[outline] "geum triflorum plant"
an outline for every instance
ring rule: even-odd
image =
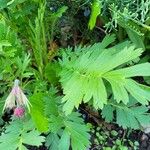
[[[92,100],[94,108],[99,109],[103,109],[104,105],[107,105],[108,101],[108,89],[110,83],[113,95],[117,103],[123,102],[126,105],[129,101],[129,94],[133,96],[137,101],[143,105],[147,105],[150,98],[150,93],[142,87],[143,86],[130,77],[146,76],[150,76],[150,63],[145,63],[127,67],[126,64],[131,61],[139,57],[143,53],[142,49],[137,48],[132,44],[128,41],[122,43],[109,48],[106,47],[111,44],[115,40],[114,36],[106,36],[103,41],[92,46],[84,47],[76,47],[74,53],[69,49],[63,52],[62,56],[62,60],[60,60],[60,65],[62,66],[62,70],[60,74],[61,79],[60,80],[62,84],[64,96],[62,99],[64,103],[63,109],[66,115],[70,114],[74,108],[74,107],[78,108],[79,104],[88,102]]]

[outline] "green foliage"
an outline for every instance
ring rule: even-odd
[[[24,51],[24,47],[18,37],[16,33],[9,25],[7,21],[3,18],[1,18],[0,23],[0,72],[1,80],[6,81],[12,83],[17,77],[21,79],[29,77],[32,75],[31,71],[28,70],[30,60],[26,53]]]
[[[34,121],[37,128],[40,132],[47,132],[48,130],[48,120],[44,114],[43,111],[44,113],[44,102],[45,94],[41,93],[35,93],[35,94],[31,96],[33,97],[30,97],[30,101],[32,106],[31,108],[31,112],[30,113],[33,120]]]
[[[84,149],[88,148],[89,144],[90,144],[89,139],[90,137],[88,133],[86,133],[90,130],[85,125],[82,120],[79,115],[80,114],[74,113],[70,115],[68,119],[65,123],[66,131],[69,131],[65,133],[69,135],[67,136],[70,136],[72,149],[75,150],[86,150]],[[64,142],[63,144],[65,144]]]
[[[96,23],[96,18],[97,20],[98,15],[100,15],[101,11],[101,4],[100,0],[93,0],[93,2],[91,8],[91,14],[90,19],[88,25],[90,30],[92,30],[94,27]]]
[[[127,33],[130,39],[138,48],[143,48],[141,49],[145,50],[144,42],[143,41],[142,36],[139,35],[130,30],[131,29],[126,28]]]
[[[3,9],[9,7],[15,7],[17,5],[22,3],[26,1],[27,0],[16,0],[18,1],[14,0],[5,0],[7,1],[0,0],[0,9]]]
[[[118,8],[113,5],[111,5],[112,14],[113,16],[112,15],[113,20],[117,23],[122,27],[126,29],[129,29],[135,33],[139,35],[143,35],[143,33],[142,33],[139,25],[138,22],[137,22],[133,19],[131,18],[129,14],[130,14],[129,10],[125,8],[124,8],[123,12],[122,12],[116,9]],[[115,27],[117,27],[116,24]],[[116,17],[113,17],[114,16]]]
[[[102,115],[105,119],[108,122],[112,122],[114,119],[115,118],[114,115],[116,112],[116,121],[118,125],[123,127],[124,128],[141,129],[142,125],[146,125],[150,124],[150,113],[148,113],[148,107],[142,105],[138,105],[136,101],[132,98],[131,100],[130,98],[130,103],[129,103],[126,105],[125,105],[121,103],[119,104],[114,101],[108,102],[108,103],[102,110]]]
[[[54,39],[54,30],[56,30],[56,26],[59,18],[60,19],[62,17],[63,13],[65,13],[68,8],[67,6],[62,6],[55,12],[50,12],[50,15],[48,16],[49,20],[46,22],[48,23],[47,25],[48,27],[46,28],[50,30],[50,31],[49,35],[50,33],[49,37],[50,35],[49,40],[50,43],[51,45]]]
[[[53,13],[51,16],[53,19],[54,20],[59,18],[62,17],[62,14],[65,13],[68,8],[67,6],[62,6],[64,7],[59,8],[59,10]]]
[[[52,133],[48,136],[47,142],[46,142],[48,147],[51,147],[48,149],[63,150],[69,150],[70,145],[71,146],[73,150],[84,150],[88,147],[89,147],[90,142],[89,141],[90,136],[89,135],[89,130],[87,126],[86,126],[78,113],[73,113],[67,118],[59,117],[59,118],[55,116],[55,117],[52,118],[51,116],[50,121],[50,128]],[[61,137],[60,139],[57,135],[57,134],[61,134],[59,136]],[[53,140],[57,138],[57,141],[55,141]],[[62,129],[64,130],[62,132],[61,128]],[[59,121],[60,120],[62,121]],[[60,132],[61,130],[61,133]]]
[[[48,53],[47,42],[51,43],[53,40],[53,32],[55,28],[57,21],[67,9],[68,8],[64,6],[60,8],[57,12],[53,13],[51,13],[49,12],[50,15],[47,16],[47,20],[45,19],[46,13],[46,2],[41,2],[43,3],[39,3],[38,14],[35,20],[34,25],[30,19],[29,23],[30,29],[28,26],[27,30],[28,34],[28,39],[32,47],[32,48],[34,55],[35,60],[39,71],[40,73],[41,79],[43,78],[44,70],[45,69],[44,66],[48,64]]]
[[[20,0],[16,1],[14,0],[10,0],[7,4],[7,6],[13,6],[13,7],[26,1],[27,0]]]
[[[55,89],[50,89],[51,93],[49,95],[49,99],[46,100],[45,103],[46,108],[45,111],[46,116],[49,118],[49,128],[52,133],[49,134],[46,141],[47,144],[46,144],[49,148],[51,150],[51,149],[60,150],[69,150],[70,145],[71,146],[73,150],[84,150],[88,147],[90,143],[89,140],[90,136],[88,132],[89,132],[89,128],[85,125],[82,118],[81,118],[79,113],[75,112],[66,117],[63,113],[61,107],[60,103],[61,97],[59,97],[55,95],[56,91]],[[57,140],[57,141],[54,140],[58,139]]]
[[[48,94],[40,93],[35,93],[31,98],[30,96],[30,101],[32,105],[30,114],[36,126],[39,131],[44,132],[50,131],[50,134],[48,135],[46,144],[49,148],[50,150],[53,149],[62,149],[67,150],[71,146],[73,150],[85,150],[89,145],[90,144],[89,139],[90,137],[88,131],[89,133],[89,128],[85,125],[82,118],[81,118],[79,113],[73,113],[69,116],[67,117],[63,115],[61,103],[61,97],[56,95],[57,92],[55,88],[51,88],[47,93]],[[55,138],[59,139],[58,142],[54,141]],[[79,147],[76,143],[80,143]],[[56,135],[60,134],[59,135],[59,136]],[[71,144],[70,142],[71,139]]]
[[[7,5],[8,0],[5,1],[1,0],[0,1],[0,9],[2,9],[8,6]]]
[[[26,55],[25,53],[24,58],[17,57],[15,60],[16,65],[18,69],[17,68],[16,76],[20,77],[21,78],[28,78],[32,75],[34,74],[28,69],[31,59],[30,60],[30,55]]]
[[[47,146],[49,150],[58,150],[58,147],[60,139],[58,134],[51,133],[47,136],[45,145]]]
[[[149,19],[148,14],[149,16],[149,11],[148,9],[150,5],[150,2],[146,1],[141,1],[135,0],[134,2],[131,0],[124,1],[120,0],[116,1],[111,0],[113,1],[106,1],[108,2],[103,1],[102,13],[104,16],[106,12],[110,9],[110,14],[112,18],[112,20],[105,25],[107,26],[108,24],[110,28],[115,27],[116,29],[118,23],[120,22],[120,19],[125,22],[124,23],[123,26],[127,26],[126,25],[132,30],[132,29],[136,31],[135,29],[138,29],[136,28],[139,24],[140,25],[144,26],[144,22],[145,24]],[[136,2],[136,6],[135,4]]]
[[[106,29],[106,31],[116,33],[116,34],[118,37],[119,41],[123,41],[126,37],[128,34],[128,37],[136,46],[141,48],[144,50],[146,50],[145,43],[146,38],[147,38],[145,33],[149,33],[150,28],[149,25],[150,18],[149,17],[149,13],[150,2],[147,0],[146,1],[142,0],[143,1],[135,0],[136,1],[129,0],[121,1],[123,0],[113,1],[115,0],[106,1],[102,0],[101,14],[101,18],[99,21],[103,23]],[[99,27],[102,28],[103,28],[103,26]]]
[[[45,139],[42,135],[41,137],[40,134],[34,127],[34,125],[31,120],[13,120],[6,128],[6,130],[4,134],[0,136],[0,149],[13,150],[17,150],[15,149],[21,150],[25,149],[26,150],[28,149],[23,145],[25,144],[35,146],[39,146],[43,144],[41,143],[45,141]]]
[[[144,105],[144,104],[148,104],[148,100],[150,100],[150,93],[141,88],[138,83],[130,78],[137,76],[150,76],[150,69],[149,71],[150,64],[148,63],[139,64],[134,66],[122,68],[121,69],[117,68],[126,63],[130,61],[135,59],[141,55],[142,51],[141,49],[137,49],[131,44],[126,42],[115,46],[111,48],[106,49],[107,44],[108,45],[115,40],[112,36],[108,36],[100,43],[92,45],[94,46],[76,48],[75,53],[76,55],[67,55],[67,52],[65,52],[60,63],[62,67],[62,71],[60,73],[60,77],[61,77],[60,81],[62,84],[64,95],[65,95],[62,100],[65,102],[63,109],[66,115],[70,114],[75,106],[77,108],[82,101],[87,102],[93,99],[93,105],[96,109],[100,108],[101,110],[106,103],[107,105],[107,89],[105,85],[105,80],[107,80],[111,85],[114,98],[118,103],[121,101],[126,105],[129,101],[128,92],[139,102]]]
[[[38,10],[38,15],[35,20],[35,25],[32,24],[30,20],[29,26],[30,26],[29,34],[30,36],[28,38],[33,50],[35,60],[38,66],[39,71],[42,78],[44,64],[47,63],[48,58],[47,57],[47,50],[46,41],[47,43],[46,39],[44,23],[45,6],[45,3],[41,3]]]
[[[150,25],[148,16],[150,3],[148,0],[137,1],[127,0],[110,1],[101,0],[85,1],[87,0],[71,1],[57,1],[35,0],[30,1],[24,0],[0,0],[0,85],[1,89],[0,94],[1,95],[0,110],[2,109],[6,95],[11,88],[13,80],[17,78],[21,81],[22,87],[25,88],[25,94],[29,95],[29,100],[32,105],[30,113],[25,111],[25,115],[20,119],[13,118],[9,124],[6,124],[6,130],[1,132],[0,141],[0,149],[13,150],[19,149],[20,150],[26,149],[30,146],[40,146],[46,140],[45,144],[49,150],[85,150],[90,148],[90,130],[79,113],[74,108],[78,109],[80,104],[87,103],[91,106],[94,111],[101,109],[103,118],[108,122],[115,122],[124,128],[140,129],[145,126],[150,124],[148,104],[150,100],[150,87],[143,85],[144,84],[150,85],[150,66],[148,53],[149,45],[148,46]],[[110,149],[106,144],[107,136],[118,136],[118,133],[112,131],[109,135],[96,132],[96,142],[94,139],[94,144],[98,144],[105,149]],[[77,46],[63,50],[60,47],[57,51],[54,46],[59,47],[64,46],[63,42],[67,39],[69,34],[69,39],[67,45],[76,45],[77,43],[88,44],[90,46]],[[116,34],[118,42],[113,35],[108,35],[99,43],[91,45],[91,41],[100,41],[104,34],[104,27],[108,31]],[[113,142],[114,145],[112,149],[126,149],[123,142],[120,139]],[[95,40],[91,31],[87,30],[87,21],[89,29],[98,36]],[[128,37],[133,43],[126,41]],[[26,118],[26,115],[30,115],[31,119]],[[97,32],[100,28],[102,35]],[[89,8],[90,1],[93,5]],[[39,135],[44,132],[44,136]],[[96,24],[97,28],[93,30]],[[124,42],[117,44],[119,41]],[[142,55],[144,50],[144,58]]]
[[[1,57],[10,58],[14,57],[16,53],[22,50],[21,44],[20,40],[18,40],[16,33],[12,31],[12,29],[8,26],[3,18],[1,19],[0,20],[0,55]]]
[[[56,62],[51,62],[50,64],[49,62],[45,68],[45,77],[50,83],[54,85],[58,84],[59,79],[58,74],[58,73],[60,70],[61,69],[58,63]]]

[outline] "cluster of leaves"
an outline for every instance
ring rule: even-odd
[[[5,90],[6,92],[7,87],[11,85],[15,78],[19,77],[20,79],[21,80],[25,78],[29,78],[33,73],[32,73],[30,68],[28,68],[28,67],[30,63],[30,58],[29,54],[25,53],[24,48],[24,47],[22,44],[21,40],[19,40],[17,35],[8,25],[6,20],[2,17],[0,21],[0,81],[6,81],[7,83],[7,85],[6,85],[3,83],[0,84],[1,85],[1,89],[0,93],[2,94]]]
[[[22,120],[16,119],[12,121],[11,122],[6,128],[5,132],[0,136],[0,149],[13,150],[17,150],[15,149],[22,150],[27,150],[27,145],[35,146],[39,146],[43,144],[41,143],[45,141],[45,137],[44,136],[40,136],[40,132],[36,130],[33,123],[31,119],[25,118],[27,119]]]
[[[29,1],[25,0],[13,1],[0,1],[0,73],[1,89],[0,93],[4,99],[9,88],[12,84],[12,81],[16,78],[20,79],[22,86],[29,97],[30,102],[32,106],[30,112],[26,112],[25,116],[19,119],[13,118],[5,128],[6,130],[0,135],[0,149],[17,150],[27,149],[28,145],[35,146],[41,146],[45,141],[45,146],[50,150],[68,150],[71,148],[74,150],[85,150],[90,147],[90,139],[89,128],[86,124],[77,110],[81,103],[86,103],[98,111],[101,110],[101,116],[108,122],[114,122],[125,128],[140,129],[144,126],[150,124],[148,106],[150,99],[150,89],[145,83],[149,84],[150,69],[149,57],[147,56],[139,60],[143,52],[146,48],[144,42],[140,37],[149,30],[146,18],[148,13],[147,8],[150,4],[143,1],[135,8],[132,1],[129,0],[128,8],[122,8],[118,6],[126,5],[127,1],[116,3],[113,1],[107,1],[93,0],[92,3],[90,19],[88,24],[90,31],[94,28],[98,14],[102,16],[105,26],[109,28],[118,28],[115,24],[119,25],[118,39],[123,42],[116,44],[114,35],[107,35],[101,42],[88,46],[78,46],[74,48],[62,49],[59,55],[53,46],[57,22],[67,10],[71,11],[70,7],[64,6],[56,10],[50,7],[53,1],[39,0]],[[108,21],[110,19],[104,17],[108,9],[112,17],[112,22]],[[86,6],[88,2],[80,1],[74,6]],[[122,29],[128,33],[122,36]],[[125,39],[127,34],[132,42]],[[122,146],[118,141],[117,147]],[[142,78],[142,85],[138,79]],[[60,4],[69,4],[64,1]],[[140,27],[143,27],[141,31]],[[50,43],[50,49],[48,46]]]
[[[35,94],[30,98],[32,106],[31,111],[31,116],[37,127],[39,131],[44,132],[50,132],[47,137],[46,142],[46,146],[51,150],[55,149],[65,150],[69,150],[70,144],[73,150],[83,150],[87,147],[89,146],[90,142],[89,143],[90,136],[88,132],[89,132],[89,128],[84,124],[83,120],[78,112],[74,112],[69,115],[70,116],[65,116],[62,110],[61,102],[61,98],[60,96],[56,96],[56,91],[53,87],[47,94],[45,93],[37,93]]]
[[[92,31],[95,25],[100,29],[105,27],[106,31],[107,32],[111,32],[113,31],[117,36],[119,40],[120,41],[121,41],[128,36],[131,41],[138,47],[143,48],[145,51],[145,47],[144,43],[148,40],[145,35],[150,31],[149,22],[149,14],[150,2],[146,0],[147,1],[141,0],[142,1],[134,0],[135,1],[130,0],[126,0],[124,1],[120,0],[116,1],[112,0],[108,1],[98,0],[93,0],[91,10],[91,14],[89,22],[89,27]],[[103,23],[103,26],[98,26],[100,25],[96,24],[96,20],[98,20]]]
[[[148,125],[150,121],[149,115],[150,115],[149,113],[147,113],[149,109],[148,108],[148,107],[142,105],[138,105],[136,101],[132,98],[130,98],[130,102],[126,105],[121,103],[122,104],[119,104],[113,101],[109,103],[104,107],[102,111],[102,115],[105,119],[108,122],[112,122],[114,118],[114,114],[116,113],[116,120],[117,124],[118,124],[124,128],[140,129],[142,125]],[[123,118],[125,119],[122,119]]]
[[[84,102],[89,102],[89,100],[93,100],[93,105],[96,109],[100,108],[101,110],[106,103],[107,105],[108,95],[105,81],[108,81],[112,88],[112,92],[117,103],[123,102],[126,105],[129,101],[128,91],[140,104],[146,105],[150,99],[150,95],[149,91],[143,89],[140,84],[133,80],[131,77],[140,76],[149,76],[150,74],[149,70],[150,64],[146,63],[138,64],[133,66],[122,68],[117,68],[126,63],[135,59],[141,55],[142,51],[141,49],[137,49],[131,44],[127,41],[113,47],[106,49],[107,46],[114,41],[114,36],[106,36],[104,40],[100,43],[92,45],[94,46],[85,47],[81,48],[81,47],[75,49],[75,54],[71,51],[64,52],[62,57],[62,61],[59,62],[62,67],[62,71],[60,73],[61,81],[63,89],[65,95],[62,100],[66,102],[63,107],[64,112],[65,111],[66,115],[70,114],[74,107],[78,108],[79,104],[83,101]]]

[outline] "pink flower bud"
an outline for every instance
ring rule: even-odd
[[[25,110],[25,109],[21,107],[18,107],[14,109],[14,116],[19,117],[20,117],[24,116]]]
[[[17,106],[23,106],[27,107],[30,112],[30,107],[31,105],[29,101],[19,86],[19,81],[17,78],[14,82],[14,85],[12,89],[5,102],[5,104],[3,108],[3,113],[6,108],[7,108],[11,109]]]

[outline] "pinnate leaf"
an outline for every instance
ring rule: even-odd
[[[146,63],[134,65],[135,66],[125,67],[120,69],[120,65],[125,66],[126,63],[139,57],[143,53],[142,49],[136,47],[129,42],[124,42],[115,46],[110,48],[105,48],[115,39],[111,36],[107,36],[101,43],[97,43],[90,47],[91,46],[80,48],[76,47],[74,54],[66,51],[65,50],[62,56],[62,60],[60,60],[60,65],[62,66],[62,70],[59,75],[60,75],[60,81],[62,85],[64,96],[61,101],[64,103],[63,109],[66,115],[69,115],[76,106],[77,109],[82,102],[86,103],[92,100],[93,106],[97,109],[103,109],[104,105],[107,104],[108,98],[108,90],[106,84],[106,79],[110,83],[114,97],[114,98],[118,103],[122,102],[126,105],[129,101],[129,93],[139,102],[143,105],[147,104],[150,99],[150,93],[141,88],[139,84],[130,77],[145,76],[150,76],[150,63]]]
[[[44,111],[44,100],[46,96],[42,93],[37,93],[31,96],[33,97],[30,97],[30,101],[32,106],[31,108],[31,112],[30,113],[33,120],[34,121],[37,128],[40,132],[47,132],[48,130],[48,118],[45,116]]]

